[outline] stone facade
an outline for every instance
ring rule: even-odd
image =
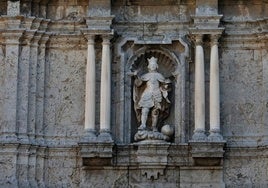
[[[258,187],[264,188],[268,186],[268,29],[268,2],[263,0],[218,1],[214,0],[46,0],[2,0],[0,4],[0,170],[0,187],[115,187],[180,187],[184,188],[197,187],[241,187],[245,188]],[[134,70],[145,70],[146,59],[155,56],[158,60],[158,71],[171,80],[171,89],[169,93],[170,106],[169,115],[163,122],[174,128],[174,133],[170,142],[150,140],[136,142],[134,138],[139,126],[134,109],[133,94],[134,79],[128,73]]]

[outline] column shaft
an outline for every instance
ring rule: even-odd
[[[210,72],[210,129],[214,129],[219,130],[220,128],[220,114],[219,109],[220,111],[219,100],[219,71],[218,52],[218,47],[217,45],[213,45],[211,49],[211,53]]]
[[[220,101],[219,74],[219,62],[218,49],[218,45],[217,41],[219,37],[216,36],[212,37],[211,53],[210,60],[210,134],[208,138],[211,141],[222,141],[223,139],[221,135],[220,134]]]
[[[110,133],[110,125],[111,101],[111,65],[110,44],[110,38],[108,37],[103,37],[102,50],[102,57],[101,78],[101,91],[100,112],[100,131],[99,140],[102,141],[112,141]]]
[[[198,45],[199,46],[196,46],[196,58],[195,77],[196,75],[195,82],[195,128],[197,129],[204,130],[205,126],[205,94],[204,75],[204,58],[203,47]]]
[[[202,35],[198,36],[196,36],[196,40],[195,61],[195,127],[194,134],[192,138],[194,140],[198,141],[202,141],[206,140],[205,129],[205,82],[204,61],[204,53],[202,45]]]
[[[87,59],[86,74],[86,92],[85,97],[86,95],[85,108],[85,124],[86,136],[90,139],[94,139],[96,138],[95,133],[95,89],[96,73],[95,68],[96,70],[95,63],[95,53],[94,40],[94,36],[90,36],[88,39]]]

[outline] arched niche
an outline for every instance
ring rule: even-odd
[[[170,114],[168,118],[164,120],[165,124],[169,124],[175,127],[175,134],[172,142],[179,143],[183,143],[187,141],[186,125],[185,116],[185,105],[186,101],[185,96],[185,65],[186,59],[185,55],[179,53],[175,53],[164,45],[140,45],[126,49],[131,52],[125,52],[125,58],[121,58],[125,61],[124,64],[124,76],[121,78],[124,78],[124,86],[122,90],[124,96],[123,109],[123,126],[120,130],[124,130],[124,142],[130,143],[134,142],[133,138],[135,133],[137,132],[137,121],[133,105],[133,77],[129,76],[128,73],[137,69],[140,69],[145,72],[147,69],[147,58],[154,57],[158,58],[158,64],[159,66],[158,71],[166,77],[172,79],[172,89],[170,93],[169,98],[172,103],[170,110]]]

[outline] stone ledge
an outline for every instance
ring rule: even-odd
[[[159,143],[141,143],[137,143],[122,145],[116,145],[111,142],[104,142],[82,143],[82,142],[78,144],[80,148],[80,156],[82,157],[83,167],[99,167],[101,168],[111,166],[118,167],[122,166],[134,167],[142,170],[146,169],[150,169],[154,168],[164,170],[168,166],[208,166],[206,167],[215,166],[222,166],[222,162],[223,158],[225,142],[189,142],[188,144],[180,145],[172,144],[167,142]],[[174,147],[178,149],[173,152]]]

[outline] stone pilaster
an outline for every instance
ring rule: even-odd
[[[18,187],[18,181],[17,176],[19,172],[18,171],[18,148],[19,144],[17,143],[6,143],[4,144],[0,143],[0,162],[1,160],[0,167],[0,172],[1,176],[0,177],[1,187],[9,187],[11,188],[16,187],[14,188]]]
[[[37,169],[36,171],[37,167],[37,156],[36,152],[37,150],[37,146],[32,145],[29,150],[29,154],[28,171],[29,176],[28,174],[28,176],[30,187],[38,187],[37,184],[36,177]]]
[[[17,165],[17,171],[18,183],[19,187],[30,187],[29,180],[29,172],[28,168],[29,162],[29,157],[30,151],[29,153],[30,145],[28,144],[21,144],[23,145],[19,145],[18,150],[17,158],[17,162],[16,167]]]
[[[198,34],[194,36],[195,44],[195,114],[195,125],[194,134],[191,138],[195,141],[205,141],[207,137],[206,138],[205,131],[205,85],[204,58],[204,52],[202,44],[203,42],[203,36],[202,34]]]
[[[20,0],[8,0],[7,3],[7,15],[10,16],[15,16],[20,15]]]
[[[18,96],[19,94],[17,105],[18,110],[17,111],[17,116],[18,136],[19,142],[25,144],[29,143],[28,134],[28,99],[29,79],[29,70],[30,54],[30,50],[31,42],[34,36],[34,32],[28,32],[26,33],[25,33],[23,38],[20,55],[20,62],[18,66]]]
[[[41,0],[32,0],[32,15],[36,17],[39,17],[40,5],[41,4],[39,4]]]
[[[112,142],[111,131],[111,102],[111,60],[110,43],[111,35],[103,35],[102,50],[102,56],[101,77],[101,92],[100,113],[100,135],[98,136],[98,140],[102,142],[102,141],[107,142]]]
[[[45,163],[47,159],[46,158],[46,147],[39,147],[37,148],[36,165],[36,179],[38,186],[38,187],[42,188],[46,187],[45,184]]]
[[[28,132],[29,138],[31,143],[35,144],[36,124],[36,89],[37,89],[36,85],[37,67],[38,47],[38,43],[40,39],[40,36],[39,36],[35,34],[35,35],[31,44],[30,58],[29,75],[29,84],[28,103]]]
[[[17,142],[17,101],[18,87],[17,89],[18,81],[18,73],[19,57],[20,39],[23,33],[23,30],[10,30],[2,34],[5,39],[6,46],[5,53],[5,63],[3,67],[5,74],[1,76],[3,81],[2,89],[4,90],[4,99],[2,104],[1,131],[2,132],[0,140],[4,142]]]
[[[39,8],[39,16],[43,18],[46,18],[47,16],[47,5],[49,1],[50,0],[43,0],[38,4],[40,5]]]
[[[46,44],[49,39],[49,35],[43,34],[39,42],[38,55],[37,69],[36,82],[36,142],[41,145],[44,145],[44,119],[44,107],[45,89],[45,78],[46,72],[45,74],[46,66]]]

